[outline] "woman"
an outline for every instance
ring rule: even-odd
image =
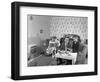
[[[80,37],[76,36],[74,36],[73,39],[74,40],[73,43],[72,50],[73,48],[73,53],[77,52],[78,54],[79,45],[80,41]]]

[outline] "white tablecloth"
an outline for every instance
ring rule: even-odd
[[[69,54],[65,53],[61,54],[60,53],[56,53],[54,57],[59,58],[72,60],[72,64],[75,64],[77,56],[77,53],[67,53]]]

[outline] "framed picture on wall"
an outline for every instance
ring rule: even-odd
[[[40,3],[20,2],[12,2],[11,6],[12,10],[11,17],[12,15],[12,25],[11,30],[12,28],[11,34],[12,39],[11,43],[12,43],[11,64],[11,78],[15,80],[30,79],[50,78],[63,77],[81,76],[92,75],[97,75],[97,21],[97,7],[93,6],[87,6],[56,4]]]

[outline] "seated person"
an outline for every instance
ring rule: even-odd
[[[67,51],[68,51],[72,52],[73,46],[73,40],[74,39],[70,38],[68,44],[66,45],[67,49]]]
[[[73,44],[72,48],[74,53],[77,52],[78,52],[80,40],[80,37],[76,35],[73,37]]]
[[[49,40],[49,45],[47,49],[47,53],[50,54],[55,54],[57,49],[57,47],[61,46],[60,45],[60,42],[59,41],[56,37],[52,37],[50,41]]]
[[[65,50],[65,37],[62,37],[60,40],[60,44],[59,49],[61,50]]]

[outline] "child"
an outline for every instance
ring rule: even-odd
[[[60,45],[60,43],[58,39],[56,38],[58,37],[52,37],[50,41],[49,40],[49,45],[47,49],[47,53],[50,54],[54,55],[55,53],[56,55],[57,47],[61,46]]]

